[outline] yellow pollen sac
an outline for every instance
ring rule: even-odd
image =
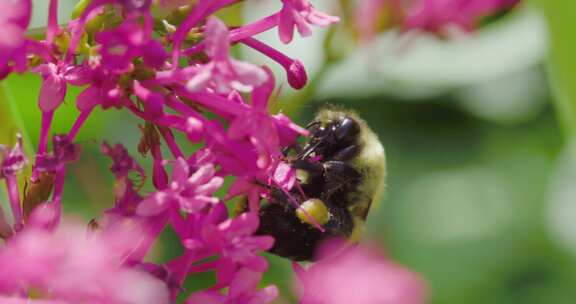
[[[318,224],[323,225],[330,220],[330,214],[326,206],[321,199],[309,199],[300,205],[300,208],[297,209],[296,212],[297,217],[303,222],[308,224],[313,225],[313,223],[309,217],[312,217]]]

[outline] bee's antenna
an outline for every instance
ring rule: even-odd
[[[297,159],[303,159],[309,157],[310,154],[319,146],[324,142],[321,140],[315,143],[311,146],[309,144],[305,146],[301,152],[297,155]]]
[[[319,121],[313,121],[309,123],[308,123],[305,128],[308,129],[312,128],[314,126],[321,124]]]

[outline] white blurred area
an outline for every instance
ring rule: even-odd
[[[414,96],[414,94],[428,94],[445,90],[470,86],[499,79],[504,80],[539,64],[545,55],[546,43],[545,28],[542,18],[533,10],[523,9],[473,34],[461,35],[452,40],[440,40],[428,34],[409,33],[410,37],[400,38],[396,32],[388,32],[380,37],[371,45],[359,50],[339,65],[334,67],[331,75],[327,79],[320,94],[371,95],[385,92],[396,95]]]
[[[394,30],[383,34],[370,44],[357,48],[349,41],[342,41],[342,49],[355,49],[342,62],[330,67],[315,96],[316,100],[328,100],[336,97],[349,98],[380,96],[393,96],[408,100],[432,97],[449,93],[454,95],[464,109],[479,117],[493,122],[514,123],[532,119],[543,107],[548,93],[545,80],[540,67],[546,52],[546,32],[543,18],[528,6],[515,12],[471,35],[460,34],[453,40],[441,40],[428,34],[414,33],[401,37]],[[315,28],[313,37],[303,38],[296,36],[292,45],[284,45],[279,42],[275,31],[262,34],[259,38],[293,57],[303,61],[312,79],[323,59],[322,44],[326,30]],[[271,1],[249,1],[244,11],[247,20],[256,20],[279,9],[279,3]],[[246,59],[263,64],[270,64],[269,60],[250,50],[245,50]],[[285,80],[282,69],[272,64],[280,82]],[[337,14],[337,6],[319,7],[327,12]],[[291,89],[284,89],[284,94],[292,94]],[[323,0],[314,4],[327,4]]]
[[[510,73],[504,77],[500,77],[461,87],[454,92],[455,97],[460,101],[461,107],[479,117],[489,121],[500,123],[517,123],[530,120],[539,114],[546,104],[549,92],[546,86],[546,80],[542,69],[531,67],[520,71],[515,71]]]
[[[332,68],[318,93],[320,98],[389,95],[407,99],[419,98],[451,93],[461,102],[462,107],[478,117],[495,122],[517,122],[532,118],[540,111],[548,94],[545,80],[539,67],[546,53],[546,32],[543,18],[535,11],[528,7],[516,12],[472,35],[461,35],[452,41],[441,40],[426,34],[411,34],[413,37],[399,38],[398,33],[390,32],[379,37],[372,45],[358,51],[340,64]]]
[[[32,18],[30,26],[31,29],[35,29],[42,28],[46,26],[48,10],[50,0],[33,0],[33,11]],[[59,21],[61,24],[66,22],[69,18],[72,12],[74,7],[79,1],[77,0],[59,0]]]

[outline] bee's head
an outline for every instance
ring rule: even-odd
[[[312,156],[320,156],[323,158],[330,158],[340,151],[356,144],[358,136],[360,132],[360,127],[357,121],[349,116],[342,115],[328,119],[315,120],[307,126],[310,133],[310,139],[305,152],[306,153],[305,157]]]

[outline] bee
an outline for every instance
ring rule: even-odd
[[[296,154],[290,161],[298,173],[298,185],[288,193],[276,190],[271,191],[271,198],[261,206],[259,212],[260,224],[256,234],[261,235],[272,235],[276,242],[269,252],[296,261],[314,261],[316,250],[323,241],[332,238],[346,239],[350,243],[356,243],[360,238],[371,205],[380,199],[383,192],[386,166],[384,149],[377,136],[355,112],[331,106],[322,108],[307,127],[311,135],[304,144],[293,149]]]

